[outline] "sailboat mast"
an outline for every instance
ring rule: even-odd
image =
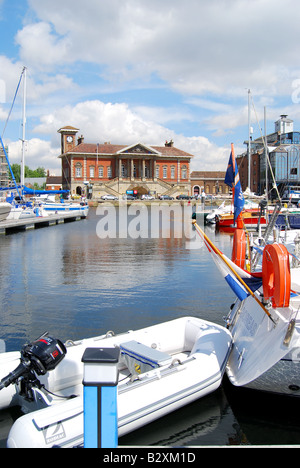
[[[23,190],[25,183],[25,158],[26,128],[26,94],[27,90],[26,89],[27,85],[26,80],[26,72],[27,70],[25,66],[23,69],[23,113],[22,134],[22,150],[21,171],[21,190],[23,194]]]
[[[264,108],[264,127],[265,145],[265,165],[266,169],[265,178],[266,178],[265,189],[266,200],[268,200],[268,153],[267,138],[266,119],[266,105]]]
[[[248,89],[248,185],[250,192],[251,190],[251,176],[250,172],[251,168],[251,132],[250,121],[251,117],[250,112],[250,89]]]

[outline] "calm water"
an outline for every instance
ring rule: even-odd
[[[156,238],[146,235],[133,216],[127,218],[126,225],[121,227],[122,219],[117,217],[117,237],[103,236],[103,217],[92,208],[87,219],[78,222],[9,235],[0,237],[0,281],[1,325],[0,338],[5,340],[7,351],[19,350],[25,342],[31,341],[47,330],[52,335],[64,341],[98,335],[113,329],[116,333],[131,329],[135,329],[186,315],[193,315],[224,325],[222,317],[226,314],[234,298],[231,292],[222,279],[205,248],[195,244],[189,245],[184,235],[180,236],[172,224],[170,236],[162,226]],[[241,390],[237,392],[225,383],[217,392],[120,440],[120,445],[166,445],[170,446],[211,445],[300,444],[299,403],[280,399],[258,397],[251,392]],[[5,446],[4,439],[14,416],[14,411],[2,411],[0,417],[0,447]],[[231,236],[215,234],[214,230],[206,228],[211,239],[227,254],[231,251]],[[114,231],[115,225],[108,222],[106,229]],[[145,229],[150,231],[150,220]],[[140,230],[141,236],[134,235]],[[193,240],[194,233],[189,233]]]

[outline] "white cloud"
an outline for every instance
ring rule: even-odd
[[[137,0],[118,1],[78,0],[75,6],[71,0],[65,0],[62,5],[60,0],[31,0],[30,4],[41,22],[25,26],[18,36],[22,57],[26,57],[36,65],[39,61],[43,65],[67,63],[80,60],[87,63],[91,62],[106,67],[102,72],[108,78],[112,73],[124,80],[155,73],[177,91],[185,94],[198,95],[209,92],[219,94],[230,92],[240,93],[241,89],[248,87],[273,93],[282,85],[282,70],[286,70],[284,81],[290,81],[291,66],[297,54],[299,14],[292,0],[285,0],[285,10],[294,11],[287,21],[283,21],[281,3],[277,0],[213,0],[209,1],[189,0],[188,4],[178,0],[151,1]],[[288,48],[285,37],[289,37]],[[36,41],[31,40],[32,32]]]
[[[199,170],[199,166],[203,170],[223,170],[228,160],[228,148],[219,148],[204,137],[187,137],[177,134],[165,127],[144,119],[132,110],[125,104],[105,104],[99,101],[86,101],[73,107],[67,106],[58,110],[54,113],[43,116],[39,125],[35,128],[35,132],[52,136],[51,142],[36,138],[31,139],[26,143],[25,164],[33,169],[40,166],[49,169],[53,173],[59,174],[61,170],[60,159],[58,159],[60,152],[60,137],[56,130],[66,125],[72,125],[79,129],[79,135],[83,134],[86,142],[91,143],[109,141],[113,143],[127,145],[142,142],[148,145],[163,146],[166,140],[173,139],[175,146],[193,155],[192,170]],[[11,163],[21,163],[21,141],[9,142],[9,156]]]
[[[29,64],[32,69],[40,71],[51,70],[54,65],[57,66],[62,63],[70,62],[70,58],[68,54],[71,48],[70,41],[66,38],[58,38],[53,32],[49,23],[43,22],[33,24],[29,24],[17,33],[16,38],[16,42],[21,46],[20,55],[21,58],[24,63]]]
[[[42,135],[52,136],[48,148],[50,156],[59,150],[58,128],[68,124],[79,128],[88,141],[99,142],[104,141],[125,144],[141,141],[147,144],[163,144],[166,139],[172,138],[177,146],[196,155],[192,166],[196,169],[223,169],[227,162],[229,150],[213,143],[213,139],[233,135],[237,129],[245,127],[245,134],[239,141],[246,137],[247,113],[247,88],[251,88],[261,120],[264,104],[271,107],[269,114],[275,121],[282,112],[300,117],[298,110],[292,103],[293,84],[300,76],[300,67],[297,62],[300,9],[295,9],[293,0],[286,0],[284,9],[293,12],[286,21],[282,14],[282,4],[277,0],[189,0],[188,4],[179,0],[130,0],[90,1],[52,0],[28,0],[30,10],[16,36],[21,62],[0,56],[0,68],[3,78],[8,84],[8,96],[12,97],[23,62],[28,68],[28,88],[29,110],[34,121],[34,134],[40,138],[36,144],[44,155],[47,147],[42,148]],[[174,103],[166,99],[163,103],[149,99],[139,103],[138,99],[130,101],[130,92],[147,87],[159,88],[161,97],[163,87],[174,92]],[[181,122],[193,125],[188,137],[179,130]],[[278,95],[290,99],[290,106],[280,110]],[[5,119],[5,106],[1,106],[0,119]],[[111,103],[103,102],[105,93]]]
[[[25,164],[31,169],[35,169],[38,167],[43,167],[47,170],[49,169],[51,174],[56,175],[61,175],[61,164],[58,158],[60,151],[59,146],[55,147],[52,147],[50,142],[35,138],[26,142],[25,149]],[[22,156],[22,147],[20,141],[12,141],[10,142],[6,142],[8,145],[8,155],[10,164],[15,164],[13,163],[21,164]]]

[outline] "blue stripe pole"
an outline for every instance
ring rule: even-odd
[[[83,399],[84,407],[84,448],[116,448],[118,444],[118,427],[117,404],[117,390],[118,372],[119,348],[87,348],[84,353],[82,360],[84,363],[84,395]]]

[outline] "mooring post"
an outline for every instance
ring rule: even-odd
[[[117,403],[118,364],[120,351],[119,348],[86,348],[82,358],[84,365],[83,379],[84,391],[84,448],[115,448],[118,444],[118,426]]]

